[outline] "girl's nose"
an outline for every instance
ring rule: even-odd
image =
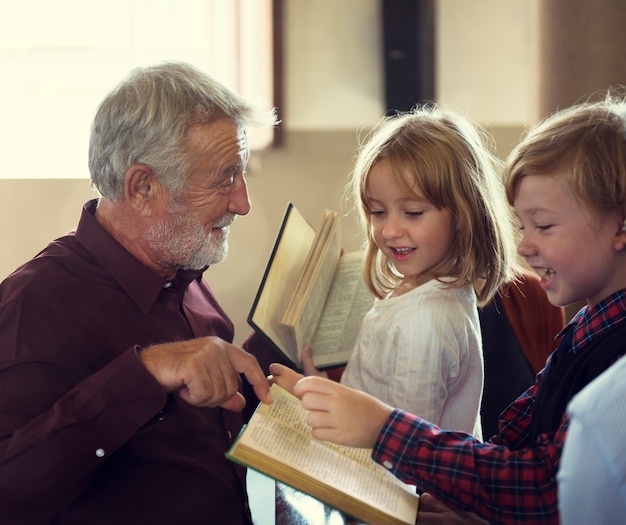
[[[398,220],[390,216],[389,216],[386,221],[382,231],[383,237],[387,239],[392,239],[401,236],[401,226]]]

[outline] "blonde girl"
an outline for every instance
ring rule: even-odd
[[[364,319],[359,336],[341,382],[436,423],[443,428],[467,431],[481,438],[479,411],[483,385],[482,345],[477,306],[487,303],[505,280],[511,278],[515,242],[511,218],[500,177],[500,163],[492,153],[485,133],[456,111],[430,106],[383,119],[371,133],[358,154],[351,182],[352,193],[366,236],[364,278],[375,299],[373,306]]]

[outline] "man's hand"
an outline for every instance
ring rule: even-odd
[[[240,385],[239,373],[243,373],[253,387],[258,398],[264,402],[271,402],[268,382],[255,357],[236,346],[232,345],[217,337],[204,337],[181,342],[161,344],[145,348],[138,354],[142,363],[161,385],[169,392],[175,392],[184,400],[192,405],[202,407],[220,407],[233,411],[241,411],[245,406],[245,399],[238,390]]]

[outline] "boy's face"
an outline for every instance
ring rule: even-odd
[[[584,299],[591,306],[618,290],[626,287],[626,234],[621,232],[622,218],[618,212],[599,214],[577,200],[566,182],[566,168],[547,174],[523,176],[517,187],[514,200],[514,209],[523,231],[523,237],[518,247],[518,252],[541,278],[541,284],[552,304],[562,306]]]

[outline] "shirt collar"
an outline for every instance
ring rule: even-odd
[[[592,307],[584,306],[575,314],[565,328],[558,334],[557,338],[560,338],[567,330],[572,329],[574,330],[572,341],[572,351],[577,352],[588,343],[608,329],[626,322],[626,289],[614,293]]]
[[[201,280],[204,270],[179,270],[174,281],[169,284],[167,279],[159,275],[138,260],[125,249],[96,221],[95,214],[98,200],[94,199],[89,201],[84,205],[79,223],[76,230],[76,238],[132,299],[144,313],[148,313],[164,288],[175,284],[178,289],[184,289],[194,280]]]

